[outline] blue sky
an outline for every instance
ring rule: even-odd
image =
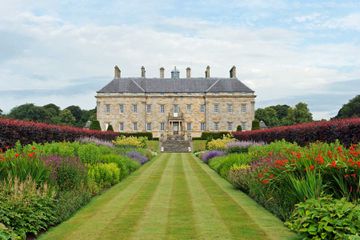
[[[226,77],[232,64],[237,66],[239,79],[256,91],[258,108],[273,104],[294,104],[300,101],[307,102],[316,119],[333,117],[341,106],[360,92],[360,1],[291,1],[273,0],[219,1],[215,0],[203,1],[165,1],[161,0],[153,1],[86,1],[4,0],[0,10],[0,108],[7,112],[14,106],[29,102],[41,105],[52,102],[61,106],[78,105],[84,108],[93,108],[95,104],[94,93],[113,78],[113,65],[118,64],[124,76],[138,76],[142,65],[146,66],[147,76],[158,77],[160,67],[165,67],[167,76],[175,64],[184,76],[186,67],[191,66],[194,76],[202,76],[207,65],[211,65],[211,76]]]

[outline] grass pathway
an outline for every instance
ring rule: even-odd
[[[291,239],[295,236],[283,226],[282,222],[269,213],[244,194],[232,188],[232,186],[209,168],[190,154],[166,153],[159,156],[126,179],[103,194],[97,197],[70,219],[41,236],[40,239],[72,239],[76,240],[115,239],[149,240],[154,239],[225,239],[249,239],[253,240],[260,239]]]

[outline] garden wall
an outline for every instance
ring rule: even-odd
[[[314,122],[287,126],[278,127],[267,129],[232,133],[235,138],[242,141],[248,140],[257,141],[271,142],[284,139],[290,142],[295,142],[302,146],[306,145],[309,143],[318,141],[325,142],[333,142],[338,139],[344,146],[349,146],[353,143],[360,143],[360,118],[349,118],[351,119],[346,119],[327,121]]]
[[[18,140],[23,144],[30,144],[33,142],[40,143],[56,141],[73,141],[81,137],[94,137],[105,140],[113,140],[119,134],[112,132],[104,132],[92,130],[83,129],[74,127],[55,125],[47,124],[43,123],[39,123],[28,121],[16,120],[4,118],[0,118],[0,149],[3,149],[7,146],[12,147]]]

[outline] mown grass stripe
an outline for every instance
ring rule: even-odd
[[[102,240],[113,240],[115,235],[117,239],[130,239],[132,231],[133,233],[139,221],[140,221],[148,204],[153,196],[163,174],[164,170],[169,162],[166,160],[166,156],[164,156],[161,161],[161,165],[157,167],[153,173],[141,187],[135,195],[128,202],[125,208],[118,212],[118,213],[111,223],[106,226],[102,231],[100,235],[97,239]]]
[[[197,178],[193,169],[190,165],[190,161],[195,161],[187,155],[184,163],[184,167],[186,179],[188,183],[194,210],[194,215],[198,231],[199,239],[209,240],[218,239],[224,240],[233,239],[233,238],[227,227],[227,223],[223,220],[217,208],[208,193],[204,189],[198,178]]]
[[[196,159],[193,158],[193,161],[190,161],[190,165],[205,191],[207,191],[214,204],[217,208],[223,220],[227,224],[228,228],[232,235],[234,239],[245,240],[250,239],[257,239],[262,240],[269,239],[265,232],[254,222],[242,208],[240,205],[239,205],[222,189],[214,182],[212,180],[196,163]],[[193,157],[189,155],[191,158]]]
[[[144,214],[143,218],[139,221],[136,227],[136,231],[132,235],[131,239],[154,240],[165,239],[166,231],[166,227],[168,220],[168,214],[170,207],[170,202],[172,191],[175,162],[173,159],[168,159],[171,158],[171,154],[166,154],[166,158],[168,162],[167,166],[164,171],[162,177],[153,197],[147,208],[144,210]]]
[[[262,232],[266,233],[266,238],[274,240],[283,239],[299,239],[294,233],[287,229],[279,219],[258,204],[248,196],[244,193],[234,188],[229,182],[222,178],[215,172],[206,165],[204,164],[198,159],[193,156],[191,157],[195,160],[192,163],[193,167],[198,168],[197,172],[201,174],[201,178],[210,180],[214,182],[223,192],[226,195],[236,202],[246,214],[247,218],[251,221],[257,224],[257,226],[261,228]],[[198,169],[199,167],[202,171]]]
[[[166,163],[162,154],[159,157],[153,160],[135,172],[126,179],[99,196],[94,198],[91,202],[71,218],[57,227],[52,229],[40,237],[40,239],[95,239],[96,235],[112,221],[113,217],[123,208],[134,195],[138,193],[140,188],[146,183],[153,173],[153,172],[157,170],[159,165]]]
[[[184,179],[185,179],[185,175],[183,165],[182,154],[171,154],[169,161],[175,161],[174,170],[174,176],[172,192],[170,204],[170,209],[168,218],[167,231],[167,235],[166,239],[183,240],[194,239],[198,239],[196,231],[194,218],[194,214],[190,198],[190,194],[187,183]]]

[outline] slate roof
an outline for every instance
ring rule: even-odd
[[[245,93],[254,93],[254,91],[249,88],[239,80],[234,78],[182,78],[178,79],[166,78],[121,78],[119,79],[114,79],[102,89],[97,92],[100,93],[206,93],[204,92],[213,93],[232,93],[236,92]]]

